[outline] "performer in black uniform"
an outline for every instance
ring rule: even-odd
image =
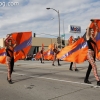
[[[59,52],[58,48],[56,44],[57,43],[54,43],[54,47],[53,51],[54,53],[54,57],[52,65],[55,66],[54,63],[56,59],[57,55]],[[58,62],[58,66],[62,66],[61,65],[58,58],[57,60]]]
[[[5,43],[6,55],[6,60],[8,71],[7,79],[10,84],[12,84],[12,80],[11,77],[14,65],[14,49],[16,45],[16,41],[11,37],[12,34],[8,34],[10,35],[7,35],[7,37],[4,42],[5,42],[4,45]],[[15,41],[15,43],[13,45],[12,41]]]
[[[41,63],[45,63],[43,62],[44,58],[43,51],[44,53],[44,48],[42,48],[40,52],[41,54],[41,59],[40,57]]]
[[[76,63],[72,62],[71,61],[69,70],[73,71],[72,67],[74,63],[74,70],[77,71],[78,71],[77,66],[76,68]],[[77,40],[73,39],[72,42],[72,44]]]
[[[95,62],[96,52],[96,48],[98,52],[98,49],[95,41],[94,40],[94,39],[99,31],[98,27],[97,26],[96,22],[94,22],[94,24],[97,30],[97,32],[95,36],[93,36],[94,32],[94,30],[93,29],[88,27],[86,31],[86,38],[88,46],[87,58],[89,63],[89,66],[87,71],[86,76],[84,80],[85,83],[91,84],[92,83],[88,80],[91,70],[92,68],[93,70],[93,72],[95,77],[97,81],[97,85],[99,85],[100,87],[100,79],[97,72],[97,67]]]

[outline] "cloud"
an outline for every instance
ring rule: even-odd
[[[33,33],[40,34],[38,35],[39,37],[41,32],[42,33],[54,35],[58,35],[58,28],[59,30],[58,23],[58,16],[57,12],[53,11],[52,9],[48,10],[46,8],[48,7],[53,8],[60,12],[60,18],[61,34],[63,34],[63,20],[64,22],[65,31],[66,35],[66,39],[67,38],[71,35],[68,35],[68,26],[69,24],[82,26],[81,27],[82,29],[82,33],[79,35],[82,35],[85,31],[86,27],[89,25],[91,17],[92,18],[99,18],[100,14],[99,12],[100,10],[100,5],[99,7],[100,1],[98,0],[61,0],[24,0],[6,0],[4,1],[0,1],[1,2],[5,2],[6,4],[9,2],[13,2],[13,3],[17,2],[20,4],[18,5],[10,6],[0,7],[0,35],[1,37],[5,37],[6,34],[9,33],[21,31],[32,31]],[[52,21],[51,18],[54,18]],[[49,35],[46,36],[50,37]],[[43,36],[42,34],[41,36]]]

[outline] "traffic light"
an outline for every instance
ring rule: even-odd
[[[59,37],[57,37],[57,43],[60,44],[61,42],[61,38]]]
[[[36,33],[35,32],[33,36],[36,37]]]
[[[65,40],[62,40],[62,45],[65,45]]]

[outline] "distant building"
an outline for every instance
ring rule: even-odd
[[[48,50],[48,46],[52,43],[56,43],[55,42],[57,43],[57,38],[51,38],[37,37],[32,37],[32,46],[29,52],[29,54],[35,54],[39,51],[41,50],[42,42],[44,45],[44,49],[47,50]],[[4,38],[1,38],[0,41],[0,47],[4,47]],[[68,41],[66,39],[65,44],[66,45]],[[63,47],[65,46],[63,45],[61,41],[62,48]]]

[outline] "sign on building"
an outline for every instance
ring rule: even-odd
[[[79,26],[73,25],[69,25],[68,27],[68,31],[71,33],[81,33],[81,27]]]

